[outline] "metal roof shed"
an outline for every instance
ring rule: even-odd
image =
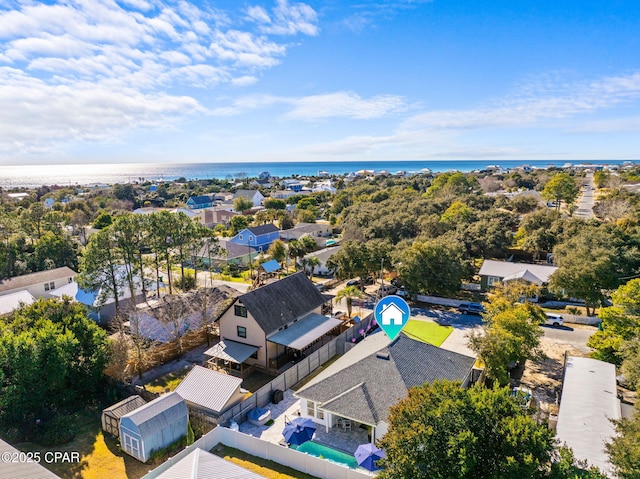
[[[120,437],[121,449],[142,462],[148,462],[152,452],[163,449],[187,434],[188,410],[185,402],[179,394],[173,392],[162,396],[123,416],[120,421]]]
[[[621,408],[616,389],[615,365],[590,358],[569,357],[566,363],[562,394],[557,425],[557,438],[573,449],[576,459],[587,460],[589,464],[595,465],[608,475],[614,475],[604,448],[605,443],[615,435],[615,430],[609,419],[621,419]]]
[[[175,391],[178,394],[186,401],[188,406],[193,410],[204,413],[209,416],[217,417],[226,410],[244,399],[244,394],[241,390],[240,385],[244,379],[218,372],[196,365],[181,382]]]
[[[137,395],[133,395],[103,410],[102,415],[102,429],[116,437],[119,437],[119,426],[121,417],[147,404],[146,401],[141,397]]]

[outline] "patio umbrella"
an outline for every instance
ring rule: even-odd
[[[282,433],[287,443],[290,444],[299,445],[312,439],[316,429],[315,425],[311,419],[302,417],[298,417],[287,423],[284,428]]]
[[[359,445],[354,455],[359,466],[372,471],[381,469],[375,463],[379,460],[386,457],[385,452],[381,449],[370,443]]]

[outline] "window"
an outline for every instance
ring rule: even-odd
[[[239,240],[243,240],[243,235],[241,234],[239,234]]]
[[[235,305],[234,308],[234,312],[236,316],[244,317],[246,318],[247,316],[247,312],[246,307],[245,307],[241,305]]]
[[[499,277],[492,276],[488,276],[487,281],[487,285],[489,286],[493,286],[501,281],[501,278]]]
[[[249,241],[253,241],[254,237],[253,239],[253,236],[249,235]]]
[[[324,418],[324,412],[318,405],[318,404],[313,401],[307,400],[307,415],[310,416],[316,417],[319,419],[323,420]]]
[[[246,327],[241,326],[237,326],[237,333],[238,337],[242,338],[246,338],[247,336],[247,334]]]
[[[55,284],[54,282],[44,283],[44,289],[45,291],[49,291],[55,289]]]
[[[307,403],[307,415],[310,416],[315,416],[315,402],[308,400]]]

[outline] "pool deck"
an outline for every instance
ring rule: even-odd
[[[284,439],[282,434],[285,424],[285,419],[290,420],[299,416],[300,406],[300,400],[294,397],[292,389],[284,392],[284,400],[277,404],[269,404],[264,406],[271,411],[271,417],[275,422],[270,426],[257,426],[245,421],[239,425],[239,431],[246,434],[277,444],[281,443]],[[314,441],[334,448],[348,454],[353,454],[360,444],[364,444],[369,442],[367,430],[355,427],[350,431],[345,431],[338,427],[334,427],[327,433],[324,426],[317,425]]]

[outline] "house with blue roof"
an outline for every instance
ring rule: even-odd
[[[187,208],[192,209],[200,209],[214,206],[213,205],[213,201],[212,197],[205,195],[200,196],[193,196],[188,199],[186,203]]]
[[[163,449],[180,439],[187,434],[188,414],[188,408],[183,398],[176,391],[159,397],[139,408],[121,417],[119,425],[121,449],[128,454],[143,462],[148,462],[153,452]]]
[[[263,252],[266,251],[275,240],[280,239],[280,230],[272,223],[267,223],[267,224],[259,226],[243,229],[235,236],[228,241],[236,244],[248,246],[257,251]]]

